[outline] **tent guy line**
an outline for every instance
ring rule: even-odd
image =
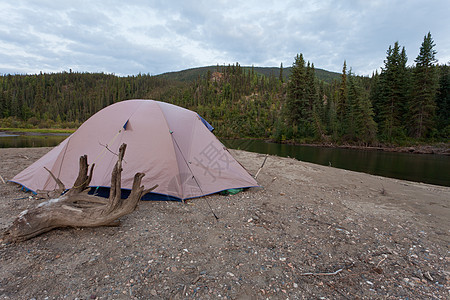
[[[202,194],[203,194],[202,188],[201,187],[199,183],[191,169],[189,165],[191,163],[187,161],[180,148],[174,136],[173,135],[173,131],[170,131],[171,136],[175,144],[182,155],[183,159],[185,163],[192,175],[192,177],[199,188]],[[207,198],[205,196],[204,198],[211,212],[217,221],[219,219],[212,208]],[[205,124],[206,127],[211,131],[212,131],[209,127]],[[204,124],[206,121],[205,122],[202,121]]]

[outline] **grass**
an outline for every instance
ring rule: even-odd
[[[76,129],[69,129],[49,128],[34,128],[30,129],[26,128],[1,128],[0,126],[0,131],[13,132],[23,132],[42,133],[72,133],[76,131]]]

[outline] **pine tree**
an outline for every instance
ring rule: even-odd
[[[354,79],[350,71],[348,75],[348,90],[345,109],[345,113],[343,114],[343,118],[342,122],[345,135],[345,139],[349,141],[356,141],[356,137],[358,133],[358,124],[361,118],[360,113],[359,106],[360,108],[359,99],[359,93],[358,88],[355,84]]]
[[[348,77],[348,89],[347,106],[343,126],[345,135],[343,139],[352,142],[362,143],[366,145],[373,143],[376,139],[376,134],[377,126],[373,118],[374,114],[371,102],[369,98],[368,91],[364,86],[365,78],[352,75],[350,70]]]
[[[339,135],[339,125],[337,111],[338,94],[339,84],[336,80],[333,80],[327,94],[325,108],[324,106],[325,113],[325,117],[327,129],[327,134],[331,136],[333,141],[338,141]]]
[[[374,112],[371,101],[369,96],[370,88],[363,83],[367,83],[366,77],[356,77],[354,85],[357,92],[357,99],[355,109],[356,138],[359,143],[363,143],[365,145],[373,144],[376,140],[377,129],[377,125],[374,119]]]
[[[433,49],[435,45],[430,32],[427,33],[421,46],[419,54],[415,60],[416,64],[413,75],[413,87],[411,100],[409,104],[409,132],[412,137],[419,138],[426,137],[431,130],[433,128],[436,108],[435,98],[438,87],[438,80],[435,63],[437,62],[435,56],[437,52]]]
[[[310,118],[308,111],[308,104],[309,104],[307,92],[307,73],[304,60],[302,54],[296,56],[295,61],[293,64],[292,71],[288,84],[287,89],[287,97],[286,101],[287,111],[287,117],[295,133],[300,127],[307,126],[307,122]]]
[[[324,115],[323,110],[323,104],[320,98],[319,93],[316,82],[315,71],[314,64],[308,62],[307,67],[307,76],[308,80],[307,85],[307,90],[309,103],[308,111],[309,109],[310,118],[312,125],[313,131],[316,138],[321,139],[325,136],[325,132],[323,116]]]
[[[281,63],[280,66],[279,80],[282,84],[284,82],[283,71],[283,63]]]
[[[391,45],[387,51],[387,56],[378,82],[379,94],[380,98],[376,101],[378,110],[378,114],[377,118],[380,125],[381,135],[385,138],[389,140],[397,136],[401,135],[402,130],[401,125],[404,120],[403,114],[404,115],[407,99],[408,82],[409,80],[406,66],[407,60],[406,52],[404,47],[400,51],[400,45],[396,41],[393,48]]]
[[[0,118],[6,117],[6,101],[4,96],[3,85],[3,77],[0,77]]]
[[[347,70],[346,61],[344,61],[341,78],[341,82],[339,87],[339,91],[337,99],[337,111],[338,121],[342,123],[344,121],[345,117],[346,108],[347,92]]]
[[[436,113],[437,117],[437,128],[440,132],[441,136],[445,138],[450,138],[450,65],[443,65],[439,67],[440,69],[440,75],[439,88],[436,99],[437,111]]]
[[[312,112],[313,104],[316,100],[317,96],[318,96],[315,81],[315,73],[314,66],[312,63],[311,65],[309,61],[307,62],[306,73],[306,81],[307,79],[305,90],[306,90],[307,104],[307,110],[310,114]]]
[[[366,96],[361,99],[361,107],[360,107],[362,115],[362,121],[360,125],[359,138],[363,143],[368,144],[372,144],[376,141],[377,129],[377,124],[374,120],[374,113],[373,109],[372,104],[368,96]]]
[[[374,115],[374,120],[377,124],[379,122],[378,115],[379,117],[379,112],[378,108],[380,107],[381,103],[382,96],[381,89],[380,76],[377,70],[373,75],[372,73],[371,81],[372,83],[371,88],[369,94],[370,100],[373,105]]]

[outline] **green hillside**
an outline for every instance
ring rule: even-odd
[[[201,67],[183,70],[181,71],[164,73],[156,76],[169,80],[184,82],[190,82],[202,77],[206,75],[209,70],[210,73],[217,71],[221,72],[221,69],[225,67],[225,66],[216,65],[218,66],[211,66]],[[252,67],[240,66],[246,72],[253,69],[256,74],[263,75],[267,77],[273,76],[278,78],[280,73],[280,67]],[[320,80],[325,82],[330,83],[334,80],[340,80],[340,75],[342,74],[321,69],[315,69],[316,77]],[[285,80],[289,77],[291,73],[292,67],[283,68],[283,76]]]
[[[449,96],[450,67],[446,65],[407,69],[405,61],[402,73],[396,74],[397,68],[386,69],[372,77],[357,76],[347,71],[345,62],[341,74],[313,68],[300,53],[292,67],[282,69],[284,80],[280,80],[280,68],[242,67],[238,65],[202,67],[153,76],[148,74],[122,77],[111,74],[66,72],[59,73],[26,75],[0,75],[0,127],[13,128],[76,128],[99,110],[114,103],[128,99],[152,99],[171,103],[197,112],[215,127],[215,134],[224,138],[255,138],[307,142],[340,143],[360,145],[378,145],[379,141],[390,145],[429,141],[448,141],[450,130]],[[423,87],[421,73],[430,77],[432,85]],[[427,99],[428,106],[420,107],[422,99]],[[426,115],[419,115],[425,108],[429,110]],[[415,120],[424,120],[420,125]]]

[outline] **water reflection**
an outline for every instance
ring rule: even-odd
[[[422,182],[446,186],[450,186],[450,157],[442,155],[401,153],[367,150],[362,150],[290,145],[284,144],[268,143],[258,140],[222,140],[223,143],[230,148],[294,158],[303,161],[355,171],[377,175],[413,181]]]
[[[62,135],[48,135],[50,136],[44,135],[2,135],[0,138],[0,148],[15,148],[38,147],[53,147],[57,145],[63,141],[68,135],[60,136]]]

